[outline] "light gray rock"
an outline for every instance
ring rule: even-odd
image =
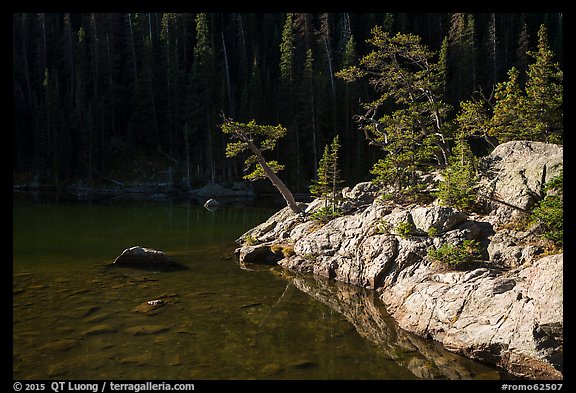
[[[458,225],[466,221],[467,217],[466,213],[462,212],[450,207],[432,206],[421,206],[410,210],[412,221],[419,234],[426,234],[433,227],[441,233],[452,230]]]
[[[303,216],[299,214],[295,214],[289,207],[285,207],[277,212],[263,223],[249,230],[240,236],[240,237],[235,241],[241,245],[245,243],[247,236],[252,239],[261,243],[288,237],[291,230],[298,224],[304,222]],[[304,203],[297,203],[298,206],[304,209],[308,206]]]
[[[346,187],[342,192],[342,196],[353,201],[358,205],[365,204],[369,204],[373,202],[377,195],[380,190],[378,186],[377,186],[371,182],[362,182],[355,185],[352,189]]]
[[[563,255],[559,254],[540,259],[532,264],[500,274],[485,268],[470,271],[432,274],[429,267],[423,261],[408,275],[400,276],[394,285],[387,287],[381,296],[388,310],[402,328],[422,336],[428,336],[440,342],[449,350],[466,355],[478,360],[496,364],[519,376],[551,379],[562,378],[563,286],[562,272]]]
[[[489,242],[486,249],[490,260],[495,263],[510,267],[516,267],[532,260],[543,251],[536,243],[537,238],[526,233],[505,229],[501,229],[492,236],[489,237]]]
[[[480,167],[481,173],[479,192],[481,197],[485,202],[490,214],[495,217],[494,223],[503,223],[520,216],[523,210],[531,208],[537,201],[543,197],[541,190],[542,186],[552,178],[558,175],[563,166],[563,146],[531,141],[512,141],[498,145],[488,156],[482,159]]]

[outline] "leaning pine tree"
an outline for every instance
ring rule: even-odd
[[[265,178],[268,178],[281,194],[290,208],[295,213],[303,212],[301,208],[296,202],[292,193],[276,173],[285,167],[274,160],[268,161],[263,156],[263,151],[274,149],[278,140],[286,135],[287,129],[280,125],[275,126],[267,125],[257,125],[254,119],[248,123],[244,123],[236,122],[224,117],[224,122],[220,125],[221,131],[230,136],[236,142],[229,142],[226,147],[226,157],[234,157],[247,150],[253,153],[245,161],[246,170],[253,168],[252,172],[244,176],[245,179],[252,181]]]

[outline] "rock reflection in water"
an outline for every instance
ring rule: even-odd
[[[345,317],[355,328],[360,335],[374,344],[398,364],[410,370],[416,377],[424,379],[500,379],[500,373],[495,369],[450,352],[445,349],[437,342],[425,340],[399,328],[395,322],[387,313],[377,297],[377,292],[323,278],[325,277],[304,275],[292,271],[284,270],[281,274],[298,289],[328,306]]]

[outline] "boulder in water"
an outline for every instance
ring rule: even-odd
[[[119,257],[115,258],[114,265],[128,267],[143,267],[166,268],[174,266],[174,261],[161,251],[137,246],[125,249]]]

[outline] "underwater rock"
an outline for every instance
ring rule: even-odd
[[[135,326],[127,329],[126,331],[130,334],[135,336],[148,335],[152,335],[161,333],[169,330],[169,327],[161,325],[141,325],[139,326]]]

